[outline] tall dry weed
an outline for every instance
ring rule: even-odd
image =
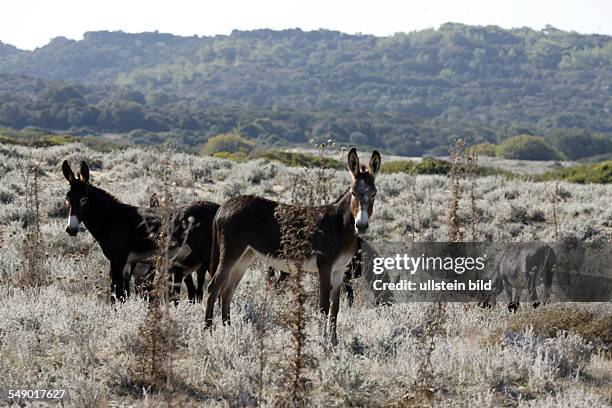
[[[478,159],[478,154],[476,150],[472,148],[468,148],[466,151],[466,170],[469,183],[469,195],[470,217],[470,221],[471,241],[473,242],[477,241],[478,210],[476,200],[477,173]]]
[[[462,160],[465,143],[464,139],[457,139],[453,144],[449,150],[450,161],[451,165],[450,176],[450,193],[448,205],[448,239],[452,242],[458,242],[463,240],[462,224],[459,215],[459,210],[462,192],[461,185],[461,180],[463,169],[463,160]]]
[[[41,210],[41,196],[40,175],[42,174],[41,161],[35,162],[31,150],[23,168],[24,188],[24,204],[25,214],[24,223],[26,231],[22,246],[22,252],[23,256],[22,269],[18,275],[17,282],[18,286],[23,287],[37,288],[49,284],[49,278],[44,268],[46,254],[45,243],[41,230],[41,226],[43,222]]]
[[[158,196],[157,217],[158,227],[149,226],[152,236],[156,238],[157,248],[155,260],[155,274],[148,312],[142,325],[138,331],[136,342],[139,347],[136,375],[137,381],[143,388],[163,394],[167,404],[171,407],[177,381],[173,367],[173,353],[178,347],[176,343],[177,331],[170,312],[171,302],[172,259],[171,248],[176,245],[175,228],[176,224],[174,219],[176,212],[172,197],[170,176],[172,172],[172,149],[168,148],[161,162],[158,177],[161,183],[161,190]],[[182,245],[190,228],[187,228]]]

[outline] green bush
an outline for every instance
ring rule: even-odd
[[[383,162],[381,168],[381,173],[396,173],[400,172],[420,175],[429,174],[447,175],[450,171],[450,163],[446,161],[427,157],[418,162],[406,160],[396,160]]]
[[[490,143],[481,143],[470,147],[469,149],[481,156],[484,156],[495,157],[497,153],[497,150],[498,146],[494,144]]]
[[[612,151],[612,141],[609,137],[605,137],[601,135],[594,135],[585,130],[579,129],[569,129],[565,130],[559,130],[552,133],[549,138],[554,144],[556,148],[568,158],[573,160],[588,157],[605,154]]]
[[[210,137],[202,150],[204,154],[213,155],[220,153],[220,152],[235,153],[241,152],[247,154],[253,150],[255,146],[255,143],[235,133],[225,133]]]
[[[562,159],[561,154],[553,147],[548,144],[543,137],[527,135],[521,135],[506,139],[497,149],[497,156],[508,159],[529,160],[558,160]]]
[[[325,157],[322,162],[320,158],[312,154],[281,151],[277,150],[254,150],[247,154],[243,151],[233,152],[222,151],[212,154],[213,157],[227,159],[235,161],[246,161],[258,159],[263,159],[267,161],[275,161],[290,167],[321,167],[340,170],[347,168],[346,164],[337,160]]]
[[[600,163],[573,166],[548,172],[537,177],[537,180],[544,181],[561,179],[570,182],[582,184],[592,183],[603,184],[612,183],[612,161],[608,161]]]
[[[320,158],[312,154],[289,152],[273,150],[267,150],[263,151],[254,151],[249,155],[249,159],[254,159],[261,158],[272,161],[276,161],[291,167],[317,167],[321,166],[325,168],[339,169],[343,169],[347,168],[347,165],[337,160],[330,158],[324,158],[322,164]]]

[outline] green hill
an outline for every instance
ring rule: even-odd
[[[538,31],[526,28],[506,30],[493,26],[482,27],[448,23],[438,28],[385,37],[346,34],[332,31],[271,30],[235,31],[230,36],[184,37],[158,33],[89,32],[79,41],[57,38],[35,51],[22,51],[0,45],[0,72],[10,76],[0,77],[0,125],[19,129],[28,126],[87,132],[136,133],[127,137],[143,143],[177,140],[185,144],[201,144],[208,136],[238,128],[247,136],[267,144],[302,143],[312,137],[331,137],[340,142],[374,146],[405,154],[441,153],[456,136],[467,136],[474,142],[499,142],[509,136],[526,133],[547,136],[552,130],[581,129],[610,136],[612,129],[610,81],[612,77],[612,36],[585,35],[548,28]],[[16,89],[15,78],[23,86]]]

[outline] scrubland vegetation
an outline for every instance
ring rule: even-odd
[[[267,286],[265,265],[257,264],[247,272],[234,298],[232,326],[204,330],[204,307],[183,302],[167,309],[169,326],[154,335],[172,337],[162,356],[167,375],[164,384],[155,384],[142,374],[142,357],[147,351],[148,304],[135,297],[113,307],[108,301],[110,284],[107,261],[87,231],[72,239],[64,231],[67,213],[63,202],[67,184],[59,169],[63,160],[88,162],[93,183],[131,204],[148,207],[150,194],[169,187],[176,202],[204,199],[220,202],[239,194],[255,194],[289,203],[300,167],[289,167],[270,158],[234,160],[180,153],[172,153],[168,183],[161,185],[159,150],[129,147],[107,153],[77,143],[36,148],[0,143],[0,356],[0,389],[16,386],[69,389],[68,406],[80,407],[119,404],[139,406],[293,406],[288,380],[294,340],[285,320],[289,306],[287,290]],[[534,311],[524,307],[511,316],[502,304],[489,311],[471,305],[449,304],[442,308],[422,302],[375,306],[364,281],[355,282],[356,303],[350,309],[343,299],[339,317],[339,345],[334,349],[321,337],[314,293],[307,297],[304,350],[303,397],[309,406],[427,406],[558,407],[608,406],[612,403],[612,362],[610,353],[612,310],[609,304],[551,304]],[[472,179],[441,174],[424,174],[399,170],[380,174],[376,181],[378,193],[369,239],[382,242],[407,240],[444,241],[449,235],[448,213],[451,191],[462,191],[453,215],[457,233],[480,240],[511,241],[554,240],[557,234],[606,243],[612,241],[612,187],[607,184],[579,184],[562,181],[537,182],[490,173]],[[348,187],[348,171],[329,168],[322,172],[332,183],[333,196]],[[32,253],[30,235],[40,230],[39,247]],[[443,168],[448,165],[429,160],[420,167]],[[35,175],[38,188],[25,183]],[[32,280],[32,267],[42,279]],[[337,153],[338,164],[346,161]],[[387,169],[401,165],[386,163]],[[41,263],[32,264],[32,256]]]

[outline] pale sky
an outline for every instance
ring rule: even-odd
[[[199,0],[146,1],[138,0],[3,0],[0,9],[0,41],[25,49],[33,49],[46,44],[52,38],[59,36],[80,39],[85,31],[106,30],[121,30],[128,32],[158,31],[188,36],[199,35],[229,34],[234,29],[248,30],[261,28],[282,29],[298,27],[305,30],[324,28],[350,33],[376,34],[380,36],[438,26],[446,22],[482,25],[498,25],[505,28],[528,26],[538,30],[549,24],[561,29],[589,33],[612,34],[612,0],[368,0]]]

